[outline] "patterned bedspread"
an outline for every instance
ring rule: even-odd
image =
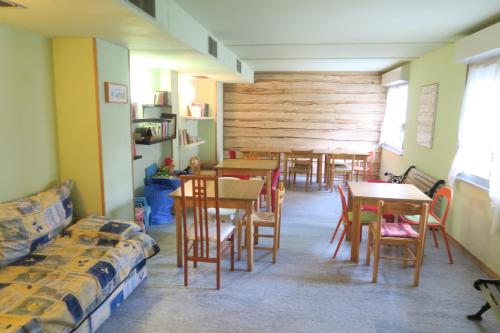
[[[99,306],[128,275],[138,265],[159,252],[159,247],[152,238],[141,232],[136,223],[94,216],[81,220],[68,228],[60,235],[33,253],[7,266],[0,269],[0,332],[30,333],[47,332],[70,332]]]

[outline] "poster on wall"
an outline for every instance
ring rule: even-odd
[[[416,138],[417,144],[427,148],[432,148],[433,140],[435,117],[437,107],[438,87],[438,82],[433,84],[427,85],[422,87],[420,97],[417,120],[417,133]]]

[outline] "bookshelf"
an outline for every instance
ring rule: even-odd
[[[182,145],[179,147],[184,148],[191,148],[196,146],[201,145],[206,143],[206,141],[202,140],[200,141],[188,144]]]
[[[143,118],[133,119],[132,122],[134,125],[133,132],[135,143],[138,145],[152,145],[176,139],[177,125],[177,116],[174,114],[169,114],[163,113],[160,118]]]
[[[186,116],[181,116],[182,119],[189,120],[214,120],[214,118],[212,117],[202,117]]]

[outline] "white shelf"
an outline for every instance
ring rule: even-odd
[[[199,117],[185,116],[181,116],[182,119],[191,120],[212,120],[215,118],[211,117]]]
[[[206,143],[206,141],[202,140],[204,141],[201,141],[189,144],[179,146],[182,148],[189,148],[193,147]]]

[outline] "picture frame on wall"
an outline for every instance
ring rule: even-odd
[[[422,86],[418,110],[417,121],[417,130],[416,141],[418,145],[428,148],[432,148],[435,123],[439,85],[437,82],[429,85]]]
[[[105,102],[108,103],[128,103],[128,89],[127,85],[109,82],[105,82]]]

